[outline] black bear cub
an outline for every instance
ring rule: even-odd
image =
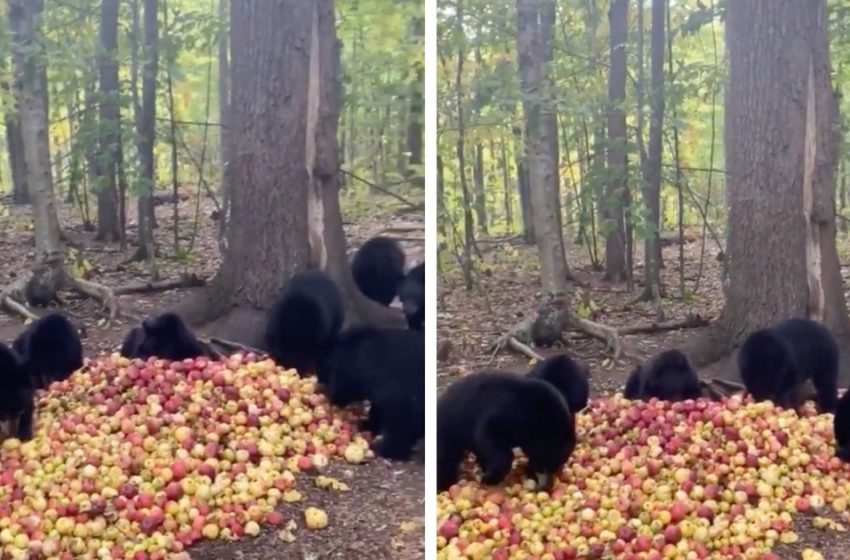
[[[624,392],[625,397],[632,400],[648,400],[654,397],[660,400],[671,401],[678,401],[701,398],[702,394],[698,376],[685,354],[678,350],[673,349],[662,352],[653,358],[649,363],[638,366],[632,371],[627,381]]]
[[[307,270],[295,274],[285,283],[278,300],[269,311],[265,334],[265,344],[271,358],[279,365],[285,368],[294,368],[302,375],[310,374],[315,371],[318,358],[328,351],[333,339],[339,332],[344,322],[344,309],[341,295],[334,281],[326,274],[319,270]]]
[[[533,378],[537,378],[547,382],[556,388],[562,395],[568,404],[570,412],[574,415],[586,408],[588,404],[590,388],[589,381],[589,367],[565,354],[560,354],[538,362],[527,375]]]
[[[396,297],[399,287],[404,278],[405,254],[396,240],[386,237],[378,236],[370,239],[359,248],[352,259],[351,268],[354,281],[358,288],[366,297],[388,307]]]
[[[850,389],[847,389],[839,400],[836,407],[834,419],[834,430],[836,442],[836,456],[845,462],[850,463]]]
[[[153,357],[165,360],[176,361],[204,356],[215,358],[215,353],[198,339],[195,335],[186,325],[178,314],[171,312],[167,312],[156,317],[145,319],[140,326],[131,329],[124,339],[121,350],[121,355],[128,358],[147,359]]]
[[[72,374],[83,366],[83,348],[78,332],[71,322],[64,316],[58,313],[51,313],[30,324],[13,342],[13,348],[22,360],[22,366],[31,379],[34,389],[44,389],[54,381],[62,381],[68,379]]]
[[[399,298],[402,304],[402,308],[407,320],[409,328],[422,331],[424,329],[425,313],[425,263],[423,262],[410,270],[405,277],[399,288]]]
[[[412,330],[379,329],[361,326],[346,330],[336,337],[331,351],[320,360],[317,370],[317,378],[322,390],[333,404],[342,407],[358,401],[369,401],[369,416],[361,427],[381,436],[375,448],[376,453],[385,458],[403,460],[409,459],[414,446],[425,435],[425,342],[423,333]]]
[[[2,426],[2,435],[0,439],[7,437],[14,437],[24,441],[32,439],[34,430],[35,392],[33,381],[28,374],[18,353],[0,341],[0,426]]]
[[[574,420],[562,395],[550,384],[542,380],[506,372],[486,371],[469,375],[453,383],[437,401],[437,484],[440,491],[446,490],[457,481],[459,466],[469,452],[474,453],[483,473],[481,483],[491,485],[501,483],[510,472],[513,460],[513,449],[519,446],[528,458],[527,474],[535,478],[541,488],[549,488],[575,448],[576,440]]]
[[[772,327],[754,332],[745,341],[738,354],[738,362],[741,378],[748,391],[756,401],[770,400],[781,407],[798,409],[803,403],[805,396],[804,386],[807,380],[811,379],[816,390],[818,408],[821,413],[832,412],[836,409],[839,351],[836,341],[828,329],[819,323],[808,319],[794,318],[778,323]]]

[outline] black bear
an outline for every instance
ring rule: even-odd
[[[700,398],[702,394],[698,376],[684,353],[678,350],[674,349],[662,352],[656,356],[648,363],[636,367],[630,375],[625,386],[624,395],[627,399],[638,400],[648,400],[654,397],[660,400],[671,401],[677,401]]]
[[[387,459],[408,460],[417,441],[425,436],[425,338],[422,332],[411,330],[379,329],[361,326],[346,330],[336,337],[330,352],[319,361],[317,372],[318,383],[333,404],[343,407],[355,402],[365,400],[369,402],[369,417],[361,427],[381,436],[375,447],[376,453]]]
[[[833,412],[836,406],[839,359],[838,345],[829,330],[818,322],[802,318],[793,318],[781,322],[769,328],[756,331],[748,336],[738,353],[738,364],[741,378],[748,391],[756,401],[770,400],[781,407],[799,409],[805,398],[804,386],[807,380],[811,379],[816,390],[818,407],[820,413]]]
[[[58,313],[51,313],[31,323],[13,342],[13,347],[22,360],[23,367],[32,380],[32,384],[35,389],[44,389],[54,381],[68,380],[72,373],[83,367],[83,349],[78,331],[66,317]]]
[[[425,263],[423,262],[410,270],[405,277],[399,288],[399,298],[402,304],[402,308],[407,320],[409,328],[422,331],[424,329],[425,313]]]
[[[453,383],[437,401],[437,482],[439,491],[445,490],[457,481],[459,466],[468,452],[474,453],[483,472],[481,483],[494,486],[504,480],[513,465],[513,448],[520,447],[528,458],[527,475],[535,477],[540,488],[549,488],[575,448],[576,437],[574,420],[563,397],[553,386],[542,380],[506,372],[486,371],[469,375]]]
[[[366,297],[388,307],[396,297],[399,286],[404,279],[405,254],[396,240],[381,236],[376,236],[363,244],[353,257],[351,267],[353,278],[358,288]]]
[[[850,388],[848,388],[837,402],[834,418],[834,430],[836,442],[836,456],[845,462],[850,463]]]
[[[14,437],[24,441],[32,439],[34,430],[35,392],[33,381],[28,374],[18,353],[0,341],[0,426],[2,426],[2,435],[0,439],[7,437]]]
[[[589,368],[584,364],[574,360],[565,354],[560,354],[544,360],[539,361],[528,374],[531,377],[541,379],[553,385],[564,397],[572,414],[576,414],[586,408],[588,404],[590,388],[589,381]]]
[[[215,353],[198,339],[195,335],[186,325],[178,314],[171,312],[167,312],[156,317],[145,319],[140,326],[132,328],[125,338],[121,350],[121,355],[128,358],[146,359],[153,357],[171,361],[177,361],[204,356],[213,358],[217,357]]]
[[[269,311],[265,334],[265,348],[276,363],[286,368],[295,368],[302,376],[314,372],[318,358],[328,351],[330,343],[339,332],[344,322],[344,308],[341,295],[337,286],[329,276],[320,270],[307,270],[295,274],[285,283],[278,300]]]

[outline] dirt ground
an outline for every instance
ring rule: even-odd
[[[251,559],[399,558],[412,559],[424,558],[424,456],[421,449],[413,462],[395,463],[377,459],[361,466],[330,464],[327,473],[347,483],[352,489],[346,493],[322,491],[307,481],[299,485],[304,497],[301,502],[280,510],[298,526],[291,533],[294,540],[276,530],[266,529],[259,537],[240,541],[203,543],[189,550],[191,558],[200,560]],[[218,268],[217,222],[209,217],[215,206],[204,198],[196,214],[196,200],[193,196],[179,203],[180,227],[180,251],[174,251],[172,206],[168,204],[156,207],[158,225],[155,233],[161,254],[158,264],[162,279],[176,279],[181,274],[192,273],[209,280]],[[400,238],[410,265],[424,260],[424,224],[422,211],[411,211],[389,197],[358,191],[341,194],[349,250],[353,250],[372,235],[385,234]],[[136,232],[135,203],[130,206],[127,250],[94,241],[94,234],[82,228],[80,215],[73,209],[63,208],[61,214],[64,230],[71,241],[82,248],[75,272],[91,280],[116,286],[148,279],[143,264],[128,262]],[[28,271],[34,260],[34,243],[28,206],[13,206],[7,198],[0,207],[0,285],[5,285]],[[63,292],[63,311],[85,329],[84,346],[87,357],[115,351],[134,320],[125,316],[110,324],[105,321],[106,314],[98,302]],[[131,317],[171,309],[190,295],[190,288],[153,293],[128,295],[119,297],[119,307]],[[329,528],[312,533],[303,524],[303,509],[312,505],[326,509],[330,520]],[[0,339],[10,342],[24,327],[21,318],[0,312]],[[197,231],[193,237],[194,224],[197,219]]]
[[[485,368],[527,371],[530,359],[505,348],[494,356],[490,349],[494,342],[511,327],[535,311],[540,302],[538,266],[535,247],[522,244],[518,238],[480,243],[483,262],[475,274],[473,290],[467,291],[455,261],[438,274],[438,388],[442,391],[454,378]],[[662,281],[666,288],[663,308],[666,320],[683,319],[689,315],[698,315],[709,320],[716,318],[723,305],[719,248],[710,238],[706,240],[704,254],[698,231],[692,231],[684,247],[684,275],[687,297],[681,298],[680,286],[679,245],[675,244],[663,249]],[[543,356],[565,351],[587,362],[592,369],[591,392],[593,398],[620,392],[630,371],[641,361],[664,349],[678,347],[701,334],[702,329],[694,328],[622,337],[626,357],[615,361],[604,343],[575,332],[568,333],[566,348],[534,349]],[[568,262],[577,281],[577,300],[590,319],[614,327],[654,323],[654,310],[647,304],[633,302],[642,289],[643,250],[638,248],[635,258],[635,290],[629,292],[624,284],[612,284],[602,281],[602,272],[593,269],[586,248],[573,245],[568,248]],[[831,533],[814,529],[809,518],[799,516],[795,529],[802,538],[796,545],[779,547],[775,552],[785,559],[799,558],[804,548],[819,550],[826,559],[850,558],[850,542]],[[734,363],[731,358],[698,372],[703,377],[737,378]],[[850,286],[849,241],[840,237],[839,245],[845,289]],[[699,276],[701,253],[703,265]]]

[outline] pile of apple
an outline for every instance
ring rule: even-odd
[[[357,464],[370,455],[367,441],[356,432],[355,419],[331,408],[324,397],[316,393],[314,381],[277,368],[272,362],[238,354],[219,362],[200,359],[171,363],[155,360],[131,362],[118,356],[100,358],[41,396],[38,408],[36,438],[26,443],[6,438],[0,450],[0,557],[18,559],[164,559],[202,539],[234,539],[259,533],[262,524],[281,525],[285,520],[274,508],[279,503],[300,501],[294,473],[321,468],[336,456]],[[327,515],[314,507],[304,510],[308,528],[321,528],[327,524]]]
[[[794,412],[736,397],[720,402],[705,401],[633,403],[618,396],[596,402],[589,410],[578,416],[579,444],[550,492],[537,492],[532,481],[524,480],[518,467],[502,488],[485,488],[475,483],[475,473],[467,472],[463,481],[438,497],[438,557],[442,559],[527,559],[620,558],[629,560],[673,558],[692,559],[715,558],[778,559],[771,551],[780,543],[792,544],[799,539],[792,526],[795,514],[805,512],[831,521],[839,529],[848,524],[848,502],[850,498],[850,468],[834,458],[832,415],[816,415],[810,405],[799,418]]]

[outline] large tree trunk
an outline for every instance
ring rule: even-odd
[[[608,183],[601,205],[600,213],[604,220],[604,226],[607,230],[606,244],[605,279],[615,282],[627,280],[626,235],[625,210],[627,203],[627,171],[626,116],[622,106],[625,99],[625,90],[627,71],[627,57],[626,48],[628,28],[628,0],[613,0],[609,12],[610,34],[610,59],[608,93],[609,100],[608,113]]]
[[[222,318],[210,331],[240,342],[261,347],[264,316],[261,310],[270,307],[286,279],[311,265],[326,267],[344,292],[352,319],[403,325],[401,313],[362,301],[351,280],[347,262],[338,198],[336,127],[339,109],[333,13],[332,0],[307,3],[296,0],[284,0],[277,2],[231,2],[231,105],[233,158],[228,166],[228,183],[232,190],[230,222],[226,232],[227,244],[220,269],[208,288],[184,309],[188,320],[196,324]]]
[[[97,240],[111,242],[119,240],[120,234],[118,215],[117,170],[119,131],[118,67],[117,54],[117,28],[119,9],[119,0],[103,0],[101,11],[100,42],[100,53],[98,57],[100,80],[100,121],[99,125],[100,153],[97,158],[98,162],[97,170],[98,182],[97,188],[98,218]]]
[[[155,183],[155,164],[154,157],[156,106],[156,81],[158,65],[158,0],[144,0],[143,32],[144,36],[144,62],[142,68],[142,101],[137,124],[141,179],[143,183],[138,200],[138,247],[135,257],[140,260],[147,259],[151,265],[151,273],[155,276],[154,257],[153,214],[152,193]]]
[[[660,201],[664,104],[664,67],[665,33],[665,0],[652,0],[651,56],[651,107],[648,156],[643,171],[643,193],[646,210],[646,221],[648,225],[646,232],[644,262],[645,288],[641,298],[660,305],[661,287],[659,254],[660,244]]]
[[[8,12],[13,44],[13,55],[16,77],[15,83],[19,90],[19,114],[26,167],[26,175],[33,212],[36,252],[40,260],[45,261],[52,258],[60,251],[60,231],[53,190],[50,157],[49,139],[46,127],[44,80],[42,72],[46,61],[38,36],[37,23],[43,10],[43,0],[8,0]]]
[[[553,161],[553,134],[557,134],[557,126],[553,127],[554,109],[545,73],[545,62],[551,59],[551,36],[555,13],[554,0],[517,0],[517,39],[520,73],[523,95],[523,106],[527,131],[526,144],[532,212],[541,268],[541,281],[544,292],[550,295],[566,294],[569,272],[566,262],[560,225],[560,204],[552,205],[559,197],[557,192],[558,180],[553,171],[557,169],[557,163]]]
[[[727,35],[730,65],[730,82],[726,93],[725,136],[727,178],[728,226],[726,305],[713,329],[691,349],[696,364],[715,362],[736,347],[749,332],[790,316],[806,316],[822,321],[837,335],[845,349],[850,328],[835,245],[835,187],[837,102],[831,84],[825,1],[774,0],[770,2],[730,2],[727,6]]]

